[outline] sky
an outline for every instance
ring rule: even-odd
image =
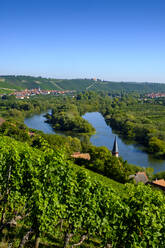
[[[0,75],[28,75],[58,78],[98,78],[113,81],[159,82],[165,83],[165,0],[0,0]]]

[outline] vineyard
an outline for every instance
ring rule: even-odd
[[[151,247],[158,248],[165,247],[165,198],[163,193],[143,184],[136,185],[130,180],[129,176],[146,169],[129,164],[121,158],[114,157],[106,147],[95,147],[90,142],[88,133],[92,130],[90,124],[82,121],[81,115],[87,111],[100,111],[108,122],[120,124],[120,131],[131,137],[135,134],[143,140],[144,130],[155,130],[155,132],[149,132],[148,138],[153,140],[153,134],[156,139],[164,140],[164,129],[163,122],[164,118],[160,113],[164,108],[164,100],[146,102],[138,100],[136,96],[111,97],[104,93],[87,92],[78,94],[75,98],[63,97],[44,96],[20,101],[8,95],[0,101],[1,120],[0,133],[0,247],[5,248],[11,247],[16,248],[45,248],[49,247],[64,248],[80,247],[85,248],[99,247],[106,248],[146,248]],[[52,126],[59,124],[59,129],[65,128],[66,130],[87,131],[82,140],[77,137],[44,134],[40,131],[27,128],[23,122],[25,117],[35,113],[39,113],[48,109],[52,109],[53,116],[46,115]],[[90,153],[90,160],[77,159],[70,156],[75,152]],[[163,173],[154,175],[159,178],[165,177]],[[145,118],[138,113],[143,109]],[[159,109],[160,118],[156,118]],[[158,148],[160,153],[160,147],[153,145]],[[153,177],[150,172],[149,177]]]
[[[8,137],[0,136],[0,189],[1,193],[0,197],[1,203],[0,207],[1,221],[0,225],[1,233],[1,240],[0,247],[32,247],[98,247],[165,247],[165,231],[165,202],[164,195],[160,192],[154,191],[148,186],[141,185],[135,186],[131,184],[122,185],[109,179],[103,180],[103,176],[99,176],[95,173],[82,168],[81,169],[71,161],[66,160],[64,152],[59,150],[55,151],[49,148],[39,149],[34,148]]]
[[[83,91],[87,90],[98,91],[105,91],[109,92],[118,93],[120,94],[121,92],[128,93],[134,92],[141,93],[164,92],[165,90],[165,85],[162,83],[151,83],[143,82],[145,83],[129,82],[121,82],[107,81],[103,81],[99,79],[96,80],[84,78],[80,79],[81,78],[73,79],[66,79],[48,78],[28,76],[19,75],[21,76],[8,75],[4,76],[0,76],[0,86],[3,90],[4,87],[7,91],[9,89],[23,90],[27,88],[28,89],[37,88],[39,87],[44,90],[70,90]]]

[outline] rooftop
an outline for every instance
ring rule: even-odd
[[[134,175],[132,175],[128,178],[135,178],[133,179],[137,182],[135,183],[143,182],[145,185],[148,181],[148,178],[145,172],[138,172]]]
[[[115,135],[114,145],[113,146],[112,152],[113,154],[118,153],[119,153],[118,144],[117,143],[117,139]]]
[[[80,158],[88,160],[90,160],[90,154],[89,153],[85,153],[75,152],[75,153],[71,155],[71,157],[76,158]]]
[[[153,185],[154,184],[165,187],[165,180],[163,179],[158,179],[160,180],[155,179],[157,180],[153,181]]]

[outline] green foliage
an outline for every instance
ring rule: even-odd
[[[90,146],[87,152],[89,152],[91,158],[90,161],[86,161],[83,159],[75,159],[75,163],[79,165],[84,166],[89,169],[102,174],[107,177],[115,180],[119,182],[124,183],[129,181],[129,175],[134,174],[139,171],[140,171],[144,170],[140,167],[132,165],[130,165],[125,161],[122,160],[122,158],[117,158],[113,156],[112,155],[110,151],[105,147],[100,147]]]
[[[2,242],[9,240],[17,248],[30,229],[32,232],[26,247],[34,246],[34,235],[36,241],[40,237],[43,246],[69,247],[74,244],[80,242],[84,238],[83,247],[105,247],[108,243],[115,247],[153,247],[160,248],[165,246],[164,230],[165,226],[165,203],[164,195],[160,192],[154,191],[148,186],[140,185],[136,186],[129,184],[125,187],[121,184],[107,178],[112,178],[121,182],[126,182],[129,175],[134,173],[141,169],[128,164],[120,158],[113,157],[106,147],[97,148],[89,145],[89,140],[85,138],[82,142],[76,138],[40,134],[36,132],[34,137],[29,138],[28,129],[17,121],[9,122],[5,121],[0,128],[1,134],[13,137],[0,137],[0,217],[1,221],[0,226],[1,233],[0,238]],[[20,101],[13,99],[3,99],[0,103],[2,112],[8,116],[12,113],[12,120],[16,119],[19,114],[19,119],[29,114],[43,110],[49,107],[54,108],[54,114],[59,112],[63,119],[79,117],[86,111],[99,110],[113,126],[121,130],[123,134],[144,144],[149,145],[150,151],[163,156],[164,152],[164,107],[163,102],[144,103],[136,98],[123,96],[112,99],[106,93],[84,92],[78,95],[77,99],[65,98],[65,105],[64,98],[46,98],[43,105],[43,97],[30,100]],[[87,167],[95,173],[79,167],[68,160],[68,154],[82,150],[91,153],[91,161],[76,161],[79,165]],[[164,173],[159,173],[156,178],[164,177]],[[50,241],[50,236],[54,240],[58,240],[58,246],[54,241]],[[99,172],[107,177],[102,176],[94,172]],[[14,139],[20,140],[25,143],[18,142]],[[48,244],[43,244],[46,238]],[[12,234],[9,239],[8,233]]]
[[[42,134],[42,136],[49,144],[51,148],[55,150],[60,149],[65,149],[66,154],[70,155],[74,153],[75,152],[80,152],[82,149],[81,141],[78,138],[69,136],[56,135],[52,135]]]
[[[164,84],[154,83],[149,83],[123,82],[101,81],[99,78],[96,82],[92,79],[59,79],[47,78],[27,76],[18,76],[10,75],[8,76],[0,76],[0,85],[2,88],[17,89],[17,90],[24,89],[28,88],[28,89],[41,87],[39,88],[43,89],[47,89],[52,90],[50,89],[59,90],[72,90],[83,91],[87,90],[100,91],[107,91],[112,93],[110,94],[123,94],[133,92],[143,93],[160,92],[164,92],[165,88]]]
[[[56,108],[52,110],[52,114],[51,115],[47,115],[48,122],[52,124],[54,129],[56,130],[69,131],[81,133],[86,133],[90,134],[94,133],[95,129],[93,128],[91,124],[90,124],[84,119],[80,116],[76,106],[71,104],[65,104],[67,105],[57,106]]]
[[[120,109],[118,108],[120,104],[118,103],[114,105],[114,102],[112,103],[113,109],[106,112],[106,115],[104,115],[111,127],[117,130],[128,139],[132,139],[143,145],[147,148],[147,151],[151,153],[160,158],[165,156],[165,134],[164,121],[165,121],[164,117],[165,107],[158,104],[156,100],[148,103],[141,101],[137,102],[136,100],[130,102],[129,98],[125,99],[121,99],[120,101],[125,103],[125,106],[120,106]]]
[[[15,97],[11,96],[5,96],[5,99],[1,99],[0,101],[0,105],[1,115],[2,116],[6,119],[11,120],[18,120],[23,122],[24,118],[31,115],[35,113],[40,113],[43,111],[45,111],[52,108],[56,103],[56,99],[54,97],[50,97],[44,96],[46,97],[41,96],[37,97],[37,96],[30,99],[21,100],[17,100]]]
[[[25,234],[31,229],[31,236],[26,240],[30,246],[29,239],[34,247],[34,239],[31,238],[35,235],[37,241],[40,236],[42,245],[45,238],[49,239],[51,234],[55,239],[59,239],[62,244],[56,247],[70,247],[74,244],[80,242],[84,238],[84,247],[88,247],[86,242],[92,242],[97,238],[100,247],[105,247],[108,243],[115,247],[163,247],[165,246],[165,239],[164,235],[165,221],[164,217],[165,211],[165,202],[164,195],[160,192],[154,191],[148,186],[141,185],[136,186],[129,184],[125,186],[124,195],[118,194],[113,184],[107,186],[104,180],[101,182],[91,178],[85,169],[81,170],[70,162],[66,161],[63,152],[55,151],[48,148],[44,151],[39,150],[32,148],[27,145],[7,137],[1,137],[0,142],[0,178],[1,204],[0,202],[1,231],[6,228],[7,232],[14,230],[13,235],[9,242],[15,247],[19,247]],[[0,237],[5,242],[5,232],[1,232]],[[105,153],[105,149],[102,148],[100,152]],[[15,220],[16,225],[12,226]]]
[[[125,229],[126,231],[122,234],[125,240],[124,242],[130,247],[164,247],[164,220],[160,217],[164,215],[165,207],[163,202],[164,196],[160,192],[154,191],[149,187],[145,187],[141,184],[136,187],[129,185],[127,186],[126,190],[128,194],[126,199],[124,201],[130,208],[127,216],[126,220],[125,220],[129,227],[129,232]]]
[[[159,172],[153,175],[152,178],[153,180],[158,179],[165,179],[165,171],[161,172]]]
[[[165,141],[163,141],[155,137],[151,137],[153,138],[150,138],[149,143],[149,151],[152,153],[154,153],[158,155],[159,156],[164,155],[165,153]]]
[[[23,124],[17,123],[12,123],[7,121],[3,123],[0,127],[0,134],[1,134],[12,137],[13,138],[20,141],[30,141],[30,137],[29,136],[27,127]]]

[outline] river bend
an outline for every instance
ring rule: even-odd
[[[92,135],[90,139],[91,143],[96,146],[105,146],[111,150],[113,145],[115,134],[117,138],[119,149],[119,154],[123,159],[128,161],[128,163],[136,165],[140,165],[142,167],[150,167],[154,168],[154,173],[160,172],[161,171],[165,171],[165,161],[156,159],[151,155],[146,153],[143,149],[143,147],[135,144],[128,144],[128,142],[121,138],[118,134],[114,133],[111,127],[107,125],[103,117],[100,113],[96,112],[91,112],[93,113],[87,113],[81,117],[85,119],[90,123],[91,123],[96,130],[96,134]],[[30,128],[31,128],[43,131],[44,133],[51,134],[55,134],[55,132],[52,128],[50,124],[46,123],[45,120],[44,113],[40,114],[37,114],[31,117],[25,118],[24,123]],[[61,131],[60,134],[64,134]]]

